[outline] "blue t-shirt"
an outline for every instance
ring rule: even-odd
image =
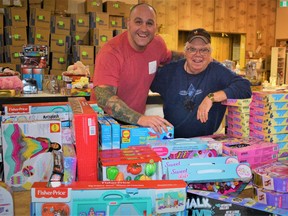
[[[217,131],[223,119],[227,107],[219,102],[214,102],[209,112],[208,121],[205,123],[201,123],[197,118],[197,110],[202,101],[208,94],[223,90],[229,99],[235,98],[242,99],[251,97],[251,93],[250,82],[227,68],[215,60],[209,64],[207,68],[202,72],[196,75],[188,74],[184,69],[185,59],[179,61],[170,63],[159,69],[151,86],[151,90],[160,94],[163,100],[163,106],[164,118],[174,125],[174,130],[175,138],[186,138],[198,136],[210,135]]]

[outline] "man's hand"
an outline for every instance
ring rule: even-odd
[[[137,123],[138,125],[147,127],[151,127],[154,131],[158,133],[162,133],[163,131],[163,130],[167,133],[168,131],[167,126],[171,126],[172,127],[173,125],[165,119],[159,116],[144,116],[144,115],[140,117]]]

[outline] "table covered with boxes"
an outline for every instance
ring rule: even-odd
[[[263,131],[261,129],[268,126],[265,122],[285,122],[285,116],[279,116],[278,109],[271,109],[288,99],[287,93],[273,93],[253,92],[252,99],[238,100],[228,100],[224,102],[227,106],[228,133],[199,137],[174,139],[174,131],[172,126],[167,132],[157,133],[150,128],[140,127],[136,125],[124,125],[106,114],[94,101],[87,101],[84,97],[70,98],[68,102],[55,102],[23,104],[4,104],[4,112],[1,118],[1,128],[3,156],[2,161],[4,172],[1,193],[13,194],[17,191],[31,191],[31,206],[30,210],[32,215],[48,215],[61,212],[65,215],[89,215],[89,213],[108,215],[255,215],[288,215],[287,196],[288,164],[284,153],[288,151],[285,142],[285,130],[272,129]],[[241,116],[258,105],[257,98],[261,96],[261,100],[274,100],[269,106],[266,102],[265,108],[257,107],[259,115],[253,114],[249,120]],[[2,209],[7,212],[11,212],[11,200],[6,200],[7,204]],[[248,134],[240,127],[247,124],[250,129]],[[264,137],[254,136],[255,130]],[[269,113],[269,118],[264,117],[261,113]],[[247,197],[243,196],[247,190],[251,192]],[[264,121],[252,122],[256,118]],[[279,140],[271,140],[272,136]],[[285,112],[284,107],[279,109]]]

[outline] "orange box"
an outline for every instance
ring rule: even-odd
[[[98,124],[97,113],[93,109],[88,103],[84,97],[77,97],[68,99],[72,110],[73,117],[72,122],[77,155],[77,163],[78,181],[93,181],[98,180]]]

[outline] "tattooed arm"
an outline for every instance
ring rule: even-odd
[[[103,85],[101,86],[96,86],[95,89],[96,96],[98,105],[109,115],[113,117],[118,120],[131,124],[137,124],[143,126],[151,127],[157,132],[161,133],[163,128],[167,133],[167,126],[172,126],[168,121],[163,118],[159,116],[146,116],[139,113],[130,108],[127,104],[116,95],[117,88],[112,86]]]

